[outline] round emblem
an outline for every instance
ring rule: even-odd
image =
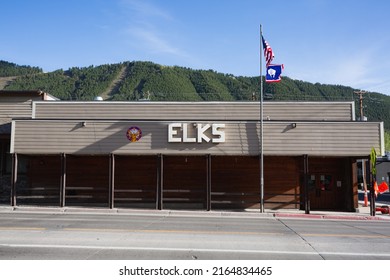
[[[135,142],[141,139],[142,135],[142,132],[140,128],[135,126],[133,126],[128,129],[126,133],[126,137],[132,142]]]

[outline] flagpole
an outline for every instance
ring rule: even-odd
[[[263,51],[262,36],[262,26],[260,23],[260,77],[260,213],[264,212],[264,164],[263,147],[263,88],[262,69],[262,55]]]

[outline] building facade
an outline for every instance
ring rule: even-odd
[[[32,101],[30,118],[16,116],[12,118],[9,151],[12,157],[9,199],[11,205],[36,205],[145,208],[154,209],[237,209],[260,208],[260,118],[258,102],[107,102],[103,101],[87,102]],[[264,209],[292,208],[303,209],[308,202],[312,210],[354,211],[357,207],[357,190],[356,159],[368,157],[373,146],[380,155],[384,153],[383,122],[356,122],[354,102],[264,102]]]
[[[14,91],[0,90],[0,204],[9,204],[10,202],[11,179],[12,169],[12,158],[10,154],[11,124],[13,118],[22,118],[31,119],[32,113],[32,105],[34,101],[54,100],[58,100],[58,99],[42,91]]]

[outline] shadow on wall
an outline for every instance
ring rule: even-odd
[[[240,147],[232,147],[241,154],[258,154],[258,133],[255,122],[231,126],[227,125],[223,130],[227,138],[226,143],[217,143],[210,140],[219,137],[211,135],[212,131],[211,127],[204,131],[204,135],[210,139],[208,143],[203,137],[200,144],[196,139],[194,142],[184,142],[184,133],[183,128],[175,128],[175,137],[180,142],[168,142],[168,126],[169,122],[126,122],[122,121],[110,124],[90,121],[77,123],[69,132],[75,135],[71,137],[75,139],[80,138],[85,142],[85,133],[91,136],[89,143],[75,152],[77,154],[108,154],[112,153],[123,154],[148,154],[171,153],[206,154],[216,152],[220,154],[224,154],[223,148],[225,144],[231,149],[234,142]],[[187,138],[197,139],[197,135],[196,122],[187,122],[193,125],[188,125]],[[233,139],[228,143],[229,139]]]

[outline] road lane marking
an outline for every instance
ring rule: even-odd
[[[250,249],[252,250],[234,249],[226,249],[194,248],[175,248],[153,247],[148,247],[104,246],[78,245],[70,245],[48,244],[0,244],[0,247],[17,248],[29,248],[52,249],[73,249],[78,250],[82,249],[87,250],[108,250],[131,251],[157,251],[176,252],[219,253],[228,253],[232,254],[236,253],[247,254],[267,254],[290,255],[313,255],[344,256],[373,257],[377,257],[390,258],[390,253],[382,253],[350,252],[330,252],[300,251],[260,250]]]
[[[293,233],[290,232],[288,233],[268,232],[255,232],[223,231],[210,231],[176,230],[142,230],[120,229],[114,229],[92,228],[65,228],[62,230],[69,231],[88,231],[99,232],[97,231],[106,232],[118,232],[141,233],[167,233],[190,234],[208,234],[219,235],[217,234],[226,235],[230,234],[235,235],[258,235],[285,236]],[[371,239],[376,238],[385,239],[390,238],[390,236],[377,234],[379,235],[349,234],[333,234],[311,233],[303,233],[301,234],[297,233],[297,235],[312,237],[337,237],[360,238],[369,238]]]
[[[164,233],[187,234],[193,234],[232,235],[242,235],[265,236],[284,236],[291,235],[291,232],[287,233],[269,232],[254,232],[232,231],[211,231],[177,230],[143,230],[121,229],[87,228],[63,228],[61,229],[51,229],[54,231],[60,231],[62,230],[67,231],[96,232],[100,232],[127,233]],[[383,239],[389,239],[390,237],[389,235],[372,234],[342,234],[334,233],[336,234],[318,233],[297,233],[298,235],[306,237],[343,237],[350,238]],[[39,231],[52,230],[44,227],[0,227],[0,231]]]
[[[274,232],[248,232],[226,231],[207,231],[185,230],[139,230],[133,229],[135,230],[127,229],[114,229],[92,228],[65,228],[62,230],[69,231],[92,231],[97,232],[95,231],[108,232],[119,232],[142,233],[167,233],[190,234],[215,234],[230,235],[228,234],[237,235],[268,235],[273,236],[277,235],[279,236],[284,235],[286,234]]]
[[[46,230],[46,228],[40,227],[0,227],[0,230],[5,231],[10,231],[15,230],[20,231],[18,230],[22,231],[24,230],[27,231],[42,231]]]
[[[364,234],[336,234],[338,233],[333,234],[329,234],[323,233],[325,234],[319,233],[303,233],[299,234],[302,236],[313,237],[339,237],[358,238],[383,238],[385,239],[390,238],[390,236],[387,235],[375,234],[368,235]]]
[[[214,249],[206,248],[202,249],[198,248],[176,248],[166,247],[168,248],[160,247],[144,247],[122,246],[104,246],[82,245],[69,245],[47,244],[0,244],[0,247],[21,248],[45,248],[68,249],[75,249],[98,250],[119,250],[123,251],[127,250],[134,251],[132,250],[147,251],[153,251],[184,252],[208,252],[231,253],[266,253],[287,254],[310,255],[318,255],[318,253],[313,251],[278,251],[260,250],[226,249]]]

